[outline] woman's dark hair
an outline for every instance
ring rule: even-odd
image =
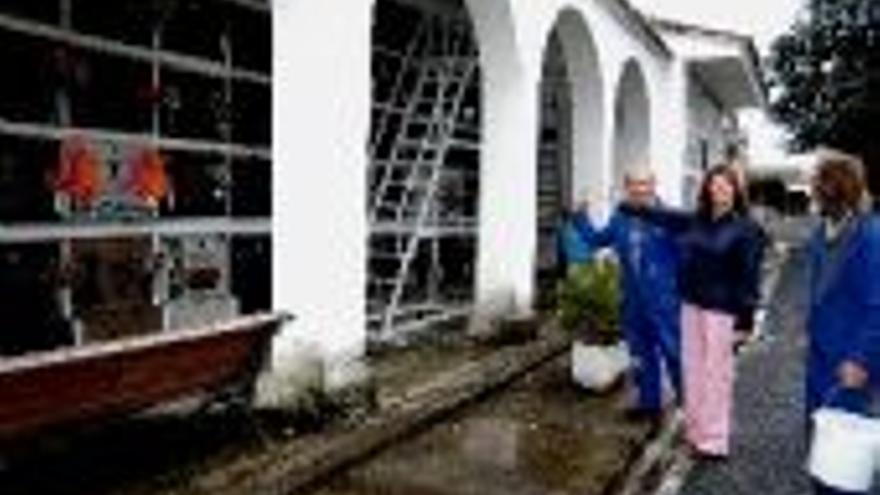
[[[712,209],[711,184],[715,177],[722,177],[730,184],[734,190],[734,198],[733,211],[739,215],[743,215],[747,213],[748,203],[742,176],[734,167],[727,164],[720,164],[712,167],[706,172],[699,190],[697,210],[698,214],[706,219],[712,217]]]
[[[813,183],[813,193],[823,212],[841,214],[848,212],[857,212],[862,210],[866,204],[865,200],[867,191],[864,176],[864,167],[861,159],[855,156],[836,151],[827,150],[820,153],[817,167]]]

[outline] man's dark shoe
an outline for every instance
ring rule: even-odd
[[[662,411],[640,408],[630,408],[625,413],[626,420],[634,423],[645,424],[649,427],[648,435],[652,438],[656,436],[662,429],[664,422],[664,416]]]
[[[625,416],[629,421],[638,422],[647,422],[662,419],[662,412],[659,410],[644,408],[630,408],[625,411]]]

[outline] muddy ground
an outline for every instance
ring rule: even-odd
[[[567,355],[561,355],[507,387],[459,411],[439,423],[335,477],[316,491],[321,495],[366,494],[529,494],[602,493],[633,457],[646,437],[648,427],[624,421],[621,413],[625,400],[622,388],[606,396],[594,396],[577,389],[569,379]],[[407,394],[475,363],[494,352],[495,348],[453,336],[413,346],[409,350],[381,353],[374,357],[375,409],[352,414],[317,400],[312,409],[293,416],[248,415],[226,410],[136,418],[47,441],[27,455],[7,460],[0,470],[0,486],[4,495],[146,495],[176,491],[206,473],[222,473],[226,466],[269,453],[281,446],[313,446],[326,436],[355,429],[365,414],[374,414],[407,398]]]

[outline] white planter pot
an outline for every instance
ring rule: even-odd
[[[573,342],[571,350],[571,372],[573,381],[585,389],[593,391],[605,391],[615,384],[630,366],[630,360],[627,350],[623,344],[612,346],[602,346],[588,345],[578,342]]]

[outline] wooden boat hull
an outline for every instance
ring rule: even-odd
[[[233,389],[246,394],[251,392],[257,374],[265,362],[273,334],[286,317],[279,315],[259,315],[239,318],[210,327],[189,331],[180,331],[130,338],[114,342],[22,356],[0,362],[0,445],[14,441],[65,425],[132,413],[197,394],[218,394]]]

